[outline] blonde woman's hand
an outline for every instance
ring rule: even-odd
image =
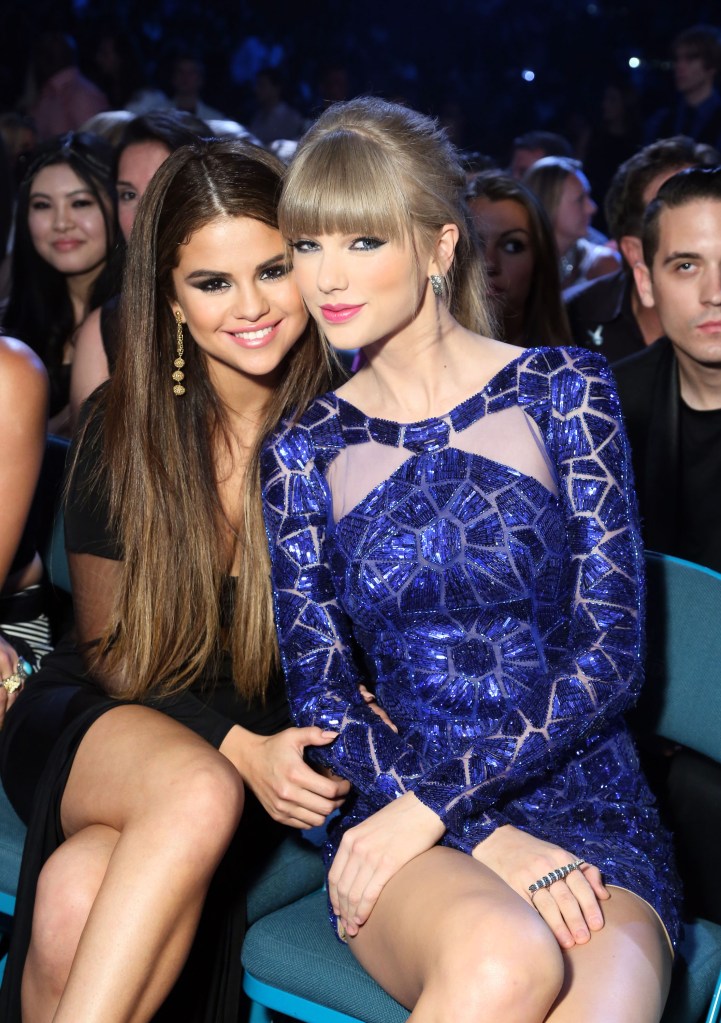
[[[472,851],[473,857],[491,869],[522,897],[531,902],[553,932],[561,947],[565,949],[588,942],[593,932],[603,929],[604,919],[600,903],[609,899],[610,894],[603,884],[601,874],[597,867],[585,863],[562,879],[538,891],[531,897],[529,886],[552,871],[572,863],[580,858],[574,853],[535,837],[510,825],[506,825],[498,828]]]
[[[362,822],[345,832],[328,875],[328,890],[332,907],[347,935],[353,938],[369,916],[386,883],[407,863],[436,844],[443,836],[445,828],[439,817],[409,792],[391,802]]]
[[[338,776],[329,777],[313,769],[304,759],[305,747],[329,745],[336,737],[336,733],[324,732],[318,727],[290,728],[270,736],[261,736],[234,725],[220,747],[220,751],[234,763],[244,781],[250,788],[271,817],[278,822],[301,829],[322,825],[328,815],[341,806],[350,788],[349,782]]]

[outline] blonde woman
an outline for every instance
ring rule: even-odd
[[[662,1015],[678,928],[678,894],[669,838],[661,827],[622,715],[639,691],[642,655],[642,555],[626,440],[608,368],[600,357],[574,348],[516,348],[489,338],[483,279],[463,198],[466,184],[452,148],[432,121],[400,106],[362,99],[328,109],[303,140],[285,179],[278,220],[293,249],[295,277],[310,313],[334,347],[362,349],[367,361],[347,383],[318,399],[268,445],[262,466],[280,645],[295,722],[338,732],[334,742],[309,754],[352,783],[352,793],[331,828],[326,852],[331,920],[360,962],[421,1023],[451,1019],[487,1023],[654,1023]],[[362,700],[359,683],[367,684],[396,730]]]

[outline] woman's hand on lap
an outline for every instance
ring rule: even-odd
[[[270,736],[261,736],[236,726],[230,730],[219,750],[235,765],[244,781],[256,796],[272,819],[292,827],[303,829],[322,825],[328,815],[341,806],[350,788],[349,782],[338,776],[328,777],[314,770],[304,759],[305,747],[329,745],[336,737],[336,733],[324,732],[318,727],[290,728]]]
[[[530,901],[551,929],[563,949],[589,942],[593,931],[600,931],[604,925],[603,913],[599,901],[609,900],[610,894],[603,884],[601,874],[597,867],[585,863],[562,879],[534,893],[532,899],[529,886],[550,873],[579,859],[577,855],[509,825],[498,828],[473,850],[473,857],[491,869],[522,897]]]
[[[435,845],[443,836],[445,828],[439,817],[409,792],[389,804],[346,832],[340,844],[328,877],[328,888],[332,906],[348,936],[353,937],[368,918],[385,884],[408,862]]]

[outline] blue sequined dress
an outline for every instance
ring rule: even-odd
[[[299,726],[313,724],[339,732],[336,742],[313,755],[353,782],[353,791],[330,835],[326,858],[330,862],[344,831],[408,790],[440,816],[447,829],[442,843],[468,853],[498,826],[508,823],[546,839],[599,866],[606,882],[634,890],[657,910],[674,944],[678,935],[678,886],[669,836],[663,831],[622,715],[637,698],[642,678],[643,632],[643,556],[625,436],[609,369],[601,356],[581,349],[528,349],[493,377],[485,387],[444,416],[406,425],[367,416],[332,392],[316,400],[300,421],[277,436],[262,457],[264,504],[271,554],[278,634],[293,714]],[[366,706],[356,687],[362,682],[371,687],[399,730],[396,734]]]

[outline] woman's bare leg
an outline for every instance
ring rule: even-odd
[[[410,1019],[415,1023],[446,1023],[451,1019],[468,1023],[542,1023],[560,991],[564,974],[563,956],[554,936],[532,907],[486,867],[461,852],[437,846],[406,864],[385,887],[368,920],[349,944],[364,968],[396,999],[413,1010]]]
[[[31,946],[23,982],[24,993],[43,985],[43,976],[32,973],[36,964],[51,963],[57,907],[70,897],[52,883],[84,864],[90,875],[102,878],[79,939],[66,984],[54,1016],[46,1017],[57,1023],[140,1023],[151,1018],[176,980],[191,945],[208,886],[238,824],[243,806],[243,786],[236,769],[201,738],[159,712],[136,706],[121,706],[106,713],[90,727],[78,749],[62,802],[62,823],[68,838],[76,838],[51,857],[40,883]],[[81,884],[82,902],[94,885]],[[47,1023],[46,1018],[27,1016],[28,1023]]]
[[[533,909],[492,872],[466,855],[438,846],[407,864],[385,887],[368,920],[349,944],[359,961],[390,994],[412,1010],[412,1023],[442,1023],[455,1018],[470,1023],[579,1023],[658,1023],[670,982],[671,955],[665,933],[653,911],[633,894],[613,887],[611,899],[603,904],[606,926],[586,943],[563,953],[547,925]]]
[[[605,926],[601,931],[594,932],[590,941],[565,952],[566,976],[559,999],[548,1017],[549,1023],[576,1023],[579,1019],[587,1023],[656,1023],[661,1017],[670,984],[672,957],[665,931],[655,914],[645,902],[626,890],[611,887],[611,900],[603,903]]]
[[[102,825],[96,825],[79,832],[63,843],[46,862],[38,881],[33,918],[32,938],[25,961],[22,985],[23,1020],[27,1023],[42,1023],[52,1019],[66,984],[81,935],[102,882],[111,856],[119,835],[117,831]]]

